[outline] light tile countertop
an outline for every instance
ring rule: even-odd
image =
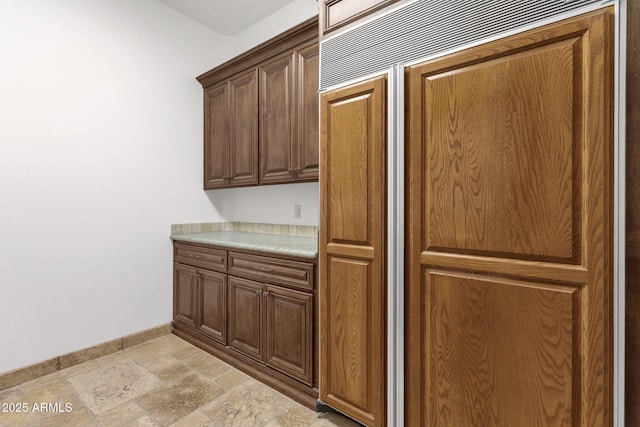
[[[318,256],[318,242],[316,237],[304,237],[276,234],[267,234],[251,232],[237,231],[206,231],[204,232],[180,233],[172,233],[170,237],[175,241],[179,241],[212,245],[230,248],[241,249],[308,258],[314,258]]]

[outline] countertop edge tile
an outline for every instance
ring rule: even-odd
[[[307,258],[316,258],[318,255],[318,243],[316,238],[306,237],[275,235],[259,233],[232,231],[215,231],[213,232],[177,233],[171,233],[170,238],[174,241],[178,241],[205,244],[224,247],[234,249],[240,249]]]

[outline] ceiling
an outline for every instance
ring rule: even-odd
[[[234,35],[247,28],[293,1],[293,0],[211,0],[157,0],[164,4],[221,34],[228,35]]]

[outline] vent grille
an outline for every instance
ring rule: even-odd
[[[572,1],[556,0],[470,0],[464,1],[419,0],[379,18],[321,43],[320,88],[322,89],[382,71],[399,62],[411,62],[482,40],[520,27],[599,2],[601,0],[576,0]]]

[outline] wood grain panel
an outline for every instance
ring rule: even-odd
[[[227,275],[222,273],[212,272],[205,270],[199,270],[200,280],[199,287],[198,310],[198,330],[208,336],[226,346],[227,340]]]
[[[204,246],[178,242],[175,242],[174,247],[174,260],[180,263],[215,271],[225,272],[227,268],[227,251]]]
[[[257,90],[258,80],[257,70],[252,70],[233,79],[229,80],[230,112],[230,136],[229,140],[230,154],[230,169],[227,174],[231,177],[230,185],[249,185],[258,183],[258,116],[257,112],[258,104],[258,94]]]
[[[321,145],[320,274],[321,363],[320,396],[322,401],[366,425],[385,426],[386,402],[386,256],[386,77],[380,77],[345,88],[323,94],[321,102]]]
[[[313,289],[314,265],[311,263],[307,263],[277,258],[233,252],[229,252],[229,273],[263,282],[287,286],[309,291]]]
[[[264,335],[263,330],[264,305],[262,295],[264,285],[261,283],[229,276],[228,284],[229,300],[228,337],[229,347],[257,360],[264,360]]]
[[[428,227],[426,236],[428,248],[479,254],[504,254],[531,259],[561,259],[579,262],[581,219],[580,152],[583,130],[578,112],[583,108],[582,93],[581,38],[575,37],[520,52],[507,54],[473,64],[459,63],[451,70],[451,64],[436,61],[423,69],[425,109],[427,132],[425,188],[430,191],[425,199]]]
[[[340,28],[352,27],[365,18],[372,18],[372,15],[382,13],[383,8],[387,8],[401,0],[325,0],[320,6],[320,30],[323,35]]]
[[[296,115],[297,136],[298,144],[293,146],[297,150],[293,157],[297,159],[298,171],[296,177],[297,181],[310,180],[318,180],[319,172],[319,98],[318,94],[319,78],[319,44],[316,42],[309,46],[304,47],[296,52],[297,59],[296,64],[297,72]]]
[[[226,169],[228,148],[227,144],[228,134],[228,113],[229,109],[228,88],[227,81],[205,90],[204,95],[204,111],[205,118],[204,141],[204,189],[215,188],[226,184],[224,177],[228,174]]]
[[[613,425],[612,349],[613,245],[613,8],[606,8],[419,64],[407,70],[407,264],[406,287],[406,425],[564,425],[594,427]],[[467,381],[457,375],[474,367]]]
[[[626,116],[626,286],[625,367],[625,421],[628,426],[640,425],[640,355],[640,82],[640,1],[628,1],[627,6],[627,27]]]
[[[528,261],[490,257],[486,257],[462,254],[425,251],[421,255],[422,264],[446,268],[459,268],[463,267],[465,271],[483,271],[489,273],[514,275],[525,278],[537,278],[556,282],[583,283],[588,279],[588,271],[583,267],[563,264],[534,261]]]
[[[193,267],[176,263],[174,263],[174,302],[173,315],[174,321],[180,322],[194,329],[196,328],[196,322],[197,314],[196,310],[197,290],[197,282],[196,278],[197,270]]]
[[[291,91],[293,84],[293,72],[294,56],[290,54],[276,59],[259,67],[259,103],[260,119],[259,123],[260,145],[260,182],[265,183],[293,179],[292,170],[292,147],[293,95]]]
[[[371,285],[371,261],[360,261],[331,257],[329,261],[329,275],[327,279],[327,286],[324,290],[327,295],[328,303],[332,305],[331,316],[327,320],[327,328],[325,332],[329,340],[327,347],[327,362],[333,363],[325,387],[331,391],[328,397],[342,401],[369,412],[372,404],[369,397],[371,368],[368,364],[371,346],[368,326],[371,322],[367,301],[368,289]]]
[[[327,126],[330,132],[327,156],[327,167],[328,195],[333,208],[328,217],[332,242],[368,243],[370,237],[368,231],[370,227],[369,209],[369,195],[372,190],[369,186],[368,153],[370,149],[368,130],[372,118],[371,90],[356,96],[336,100],[328,105],[325,118],[329,122]]]
[[[430,417],[424,420],[424,425],[463,426],[572,426],[571,420],[579,420],[579,405],[574,406],[572,402],[579,402],[579,389],[573,380],[581,375],[574,364],[578,356],[576,322],[580,302],[576,288],[552,286],[539,286],[538,284],[432,270],[428,269],[425,273],[424,307],[428,307],[423,323],[430,329],[430,339],[424,342],[424,353],[429,355],[431,362],[424,368],[429,370],[426,396],[432,396],[424,405],[430,407]]]
[[[266,361],[269,365],[310,385],[312,384],[313,336],[313,298],[311,294],[288,290],[272,286],[267,286],[266,353]]]

